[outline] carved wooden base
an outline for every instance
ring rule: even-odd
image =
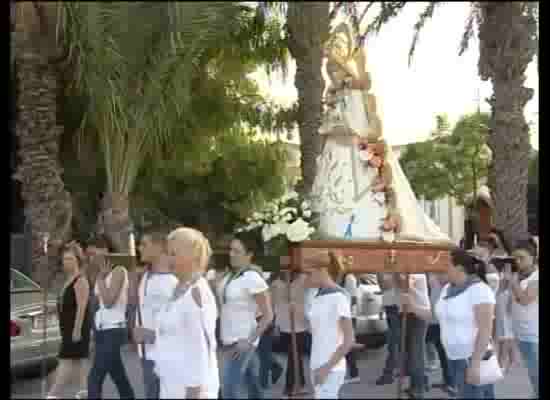
[[[352,263],[348,267],[348,272],[361,273],[390,272],[417,273],[434,272],[446,272],[450,261],[450,253],[451,247],[447,244],[399,242],[389,243],[381,241],[326,240],[311,240],[290,246],[290,261],[292,269],[316,268],[316,265],[307,265],[309,260],[316,252],[332,250],[337,251],[345,257],[352,257]]]

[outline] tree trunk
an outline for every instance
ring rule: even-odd
[[[129,249],[129,237],[131,221],[129,215],[129,199],[128,195],[119,193],[105,193],[101,200],[100,211],[98,221],[98,232],[106,235],[112,243],[116,252],[128,253]]]
[[[59,142],[63,127],[57,123],[57,110],[58,76],[56,67],[27,40],[17,43],[16,48],[17,113],[16,132],[19,148],[18,153],[19,161],[14,178],[21,182],[21,194],[25,204],[25,217],[31,223],[32,237],[32,274],[44,287],[48,287],[54,271],[43,251],[44,237],[48,233],[50,243],[54,245],[49,254],[55,256],[59,245],[70,236],[70,230],[72,214],[71,197],[65,189],[61,176],[62,170],[59,160]],[[11,38],[16,41],[18,32]]]
[[[330,32],[329,19],[329,2],[288,2],[289,49],[296,62],[295,85],[298,91],[299,111],[299,125],[302,177],[302,181],[298,190],[305,195],[309,194],[316,174],[316,159],[320,152],[320,141],[318,130],[321,124],[322,104],[322,96],[325,85],[321,70],[323,57],[323,46]]]
[[[524,86],[525,72],[535,53],[537,44],[536,37],[536,23],[526,14],[526,2],[482,2],[481,7],[481,21],[479,31],[480,46],[479,73],[483,80],[491,80],[493,88],[493,95],[489,102],[492,108],[488,144],[492,151],[493,157],[489,175],[489,185],[494,201],[496,227],[502,230],[505,237],[510,243],[528,234],[527,201],[527,190],[530,147],[529,128],[524,116],[524,107],[533,95],[533,90]]]

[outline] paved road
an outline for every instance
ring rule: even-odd
[[[362,352],[359,362],[360,375],[362,379],[361,383],[344,386],[340,395],[344,398],[371,399],[390,399],[396,397],[396,385],[376,386],[374,383],[382,368],[385,355],[384,349],[377,350],[366,350]],[[516,367],[502,382],[497,385],[497,398],[502,399],[510,398],[521,399],[530,398],[530,390],[526,370],[522,367]],[[39,378],[16,379],[12,387],[12,398],[39,398],[41,387]],[[137,397],[143,398],[143,386],[141,382],[141,368],[135,354],[126,350],[124,358]],[[104,387],[105,399],[118,399],[118,394],[110,379],[107,379]],[[425,397],[435,399],[447,398],[446,394],[434,387]],[[283,382],[279,382],[273,389],[270,398],[279,398]],[[433,383],[440,383],[441,373],[433,373],[431,379]],[[78,389],[74,384],[65,395],[69,396],[74,395]]]

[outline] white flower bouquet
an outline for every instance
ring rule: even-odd
[[[264,243],[271,243],[282,240],[285,242],[300,242],[309,239],[316,230],[313,225],[313,215],[310,202],[301,198],[297,192],[292,191],[268,203],[259,211],[253,212],[251,216],[246,220],[246,225],[238,229],[237,232],[244,231],[261,230],[262,239]]]

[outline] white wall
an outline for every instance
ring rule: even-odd
[[[453,198],[447,197],[433,201],[428,201],[423,199],[419,200],[420,203],[425,212],[451,239],[454,242],[458,245],[464,234],[464,222],[465,214],[464,207],[458,206]]]

